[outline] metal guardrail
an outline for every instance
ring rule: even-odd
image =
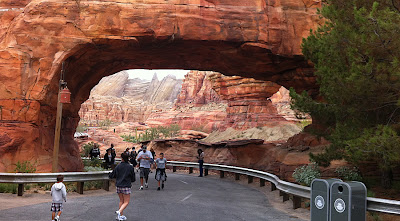
[[[242,174],[247,176],[260,178],[260,180],[265,180],[271,183],[271,191],[275,188],[283,192],[283,197],[285,202],[285,198],[288,199],[284,194],[288,194],[292,196],[293,204],[293,208],[298,208],[299,204],[298,200],[301,198],[310,199],[311,193],[311,188],[281,180],[275,175],[267,172],[251,169],[232,166],[220,165],[203,163],[204,169],[221,171],[230,172],[237,174]],[[379,212],[391,214],[400,215],[400,201],[376,198],[371,197],[367,197],[367,210],[373,212]],[[185,162],[169,161],[167,165],[174,166],[187,167],[194,168],[198,168],[198,163],[189,162]]]
[[[210,164],[205,163],[203,166],[206,171],[204,175],[208,175],[208,170],[215,170],[220,171],[220,177],[224,177],[224,172],[229,172],[234,173],[237,175],[248,175],[249,184],[253,179],[255,177],[260,179],[260,185],[264,185],[265,181],[271,182],[271,191],[276,189],[280,190],[284,201],[289,200],[289,196],[292,196],[293,208],[300,208],[301,198],[310,199],[311,193],[311,188],[281,180],[276,175],[266,172],[252,169],[233,166]],[[108,174],[112,171],[98,171],[94,172],[74,172],[52,173],[0,173],[0,183],[13,183],[18,184],[18,196],[21,190],[23,193],[23,185],[27,183],[54,183],[58,174],[64,175],[64,182],[77,182],[79,193],[83,194],[83,183],[89,181],[104,180],[104,189],[109,190],[109,181]],[[383,199],[377,198],[367,197],[367,210],[373,212],[379,212],[400,215],[400,201]],[[176,167],[186,167],[190,168],[189,172],[193,172],[193,168],[198,168],[199,164],[192,162],[169,161],[167,166],[172,166],[175,172]]]
[[[96,171],[94,172],[71,172],[49,173],[0,173],[0,183],[13,183],[17,184],[32,183],[53,183],[56,181],[57,175],[64,175],[64,182],[83,182],[90,181],[107,180],[109,179],[108,174],[112,171]]]
[[[103,188],[109,192],[109,179],[108,174],[112,171],[94,171],[92,172],[71,172],[49,173],[0,173],[0,183],[11,183],[18,184],[18,196],[22,196],[24,191],[24,184],[31,183],[53,183],[56,181],[57,175],[64,175],[64,182],[77,182],[77,192],[83,195],[84,182],[91,181],[99,181],[103,180]]]

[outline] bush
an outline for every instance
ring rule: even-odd
[[[167,127],[159,126],[156,128],[145,129],[144,133],[138,134],[136,128],[135,133],[137,135],[130,135],[132,134],[126,135],[122,135],[121,137],[127,142],[137,143],[145,141],[148,141],[161,138],[161,137],[165,138],[172,137],[176,136],[179,132],[180,130],[180,126],[175,124],[174,124]]]
[[[107,130],[109,126],[113,123],[110,119],[106,119],[102,121],[98,121],[98,126],[102,129]]]
[[[14,172],[19,173],[35,173],[36,171],[36,161],[33,165],[30,161],[23,161],[22,164],[19,160],[16,164],[16,169],[15,167]]]
[[[17,192],[17,184],[16,184],[0,183],[0,193],[11,193],[16,194]]]
[[[362,181],[362,178],[360,174],[356,168],[355,167],[351,168],[350,167],[342,166],[343,167],[338,167],[335,171],[338,175],[339,177],[345,181]]]
[[[91,149],[93,149],[95,144],[94,142],[89,142],[91,143],[84,144],[82,148],[81,155],[81,156],[88,157],[89,157]]]
[[[83,160],[83,163],[85,167],[101,167],[103,163],[101,159],[97,158],[95,158],[91,159]]]
[[[85,166],[84,169],[85,172],[96,171],[105,171],[107,170],[101,167],[95,166]]]
[[[103,185],[103,181],[87,181],[89,182],[85,182],[84,189],[84,190],[97,189],[101,189]],[[88,172],[91,171],[105,171],[105,169],[101,167],[93,166],[85,166],[84,169],[84,171]]]
[[[79,124],[77,128],[76,127],[76,132],[81,132],[81,133],[85,132],[88,128],[86,126]]]
[[[302,185],[310,186],[312,181],[317,178],[320,178],[321,176],[319,169],[316,163],[311,163],[309,164],[295,169],[295,170],[292,176],[296,181]]]

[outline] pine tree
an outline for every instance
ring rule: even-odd
[[[393,139],[399,139],[400,123],[400,2],[391,0],[327,0],[325,5],[319,12],[325,23],[316,30],[311,32],[309,37],[303,40],[302,47],[304,56],[315,64],[315,72],[320,88],[319,95],[322,99],[313,99],[305,92],[298,94],[291,88],[291,94],[293,101],[293,107],[298,110],[309,113],[313,118],[313,122],[323,125],[326,129],[324,134],[332,143],[325,153],[320,155],[310,155],[318,163],[327,165],[333,159],[345,158],[357,164],[362,160],[372,160],[378,163],[382,171],[383,176],[389,176],[391,170],[399,161],[398,157],[389,157],[385,155],[394,155],[400,154],[400,144],[386,143],[391,151],[387,151],[379,157],[390,159],[383,166],[381,160],[367,148],[360,146],[372,142],[365,142],[372,131],[379,131],[373,135],[378,141],[380,136],[387,137],[389,133]],[[391,182],[384,182],[385,186],[389,186]],[[374,148],[386,149],[379,145]],[[387,131],[395,131],[394,135]]]

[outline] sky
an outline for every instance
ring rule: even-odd
[[[153,69],[155,70],[139,69],[132,69],[130,70],[126,70],[129,74],[129,78],[131,79],[135,78],[139,78],[151,81],[152,78],[154,73],[157,73],[158,79],[161,80],[168,75],[175,75],[177,79],[183,79],[185,75],[190,71],[188,70],[177,70],[179,69],[173,70],[174,69],[166,70],[159,70]]]

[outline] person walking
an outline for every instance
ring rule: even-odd
[[[51,190],[52,202],[51,206],[52,216],[52,221],[60,221],[60,217],[63,210],[63,201],[67,202],[66,201],[66,198],[67,194],[65,185],[62,183],[64,178],[64,176],[62,175],[58,175],[57,177],[57,181],[56,183],[52,185]]]
[[[126,153],[122,153],[121,156],[121,163],[115,167],[115,168],[109,176],[110,179],[116,178],[116,191],[119,197],[119,209],[115,212],[117,215],[116,219],[120,221],[122,220],[126,220],[127,218],[123,214],[124,211],[129,204],[131,191],[132,182],[135,182],[135,173],[133,168],[129,163],[129,157]]]
[[[130,162],[134,168],[135,167],[137,166],[136,158],[137,156],[136,149],[135,151],[134,147],[132,147],[132,151],[130,153]]]
[[[160,188],[160,182],[161,184],[161,188],[164,189],[164,182],[165,182],[167,177],[166,173],[166,169],[167,159],[164,158],[164,154],[162,153],[160,153],[160,158],[158,158],[155,160],[156,172],[155,178],[158,182],[158,187],[157,189],[159,192]]]
[[[204,157],[204,153],[202,149],[198,149],[197,153],[198,153],[197,159],[198,159],[199,166],[199,170],[200,174],[199,177],[203,177],[203,169]]]
[[[148,187],[148,176],[150,171],[150,167],[153,160],[153,157],[150,151],[147,151],[147,146],[145,145],[144,144],[142,148],[143,150],[138,154],[137,159],[138,163],[139,161],[140,175],[140,181],[141,185],[139,189],[139,190],[143,190],[143,178],[145,181],[144,185],[147,189]]]
[[[104,156],[104,163],[105,161],[104,165],[105,169],[112,168],[110,169],[114,169],[115,160],[115,156],[116,155],[112,154],[111,149],[108,149],[106,154]]]

